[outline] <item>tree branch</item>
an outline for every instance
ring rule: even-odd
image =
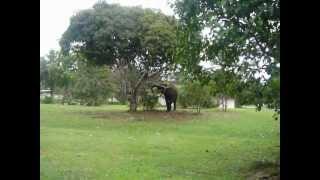
[[[145,71],[138,81],[134,87],[134,91],[136,91],[140,86],[143,81],[143,79],[144,81],[148,74],[147,71],[146,73]]]
[[[153,78],[155,76],[160,74],[161,72],[161,70],[160,70],[158,71],[157,71],[149,75],[148,78]]]

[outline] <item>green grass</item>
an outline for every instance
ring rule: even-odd
[[[70,106],[41,104],[41,124],[40,171],[42,180],[85,180],[126,179],[130,180],[153,179],[174,179],[178,180],[197,179],[238,180],[245,179],[257,166],[275,162],[279,157],[279,121],[272,120],[272,112],[267,110],[257,112],[253,109],[238,109],[225,113],[213,109],[203,110],[200,115],[194,113],[190,110],[186,111],[180,109],[176,112],[167,113],[158,111],[152,112],[145,112],[129,113],[126,106],[117,105],[96,107]]]

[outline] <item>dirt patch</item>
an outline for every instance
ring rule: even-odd
[[[140,111],[136,112],[133,112],[127,113],[134,117],[147,119],[148,120],[174,120],[178,121],[189,120],[194,119],[192,118],[201,116],[201,114],[193,113],[194,112],[178,111],[169,112],[161,111]]]
[[[280,175],[278,174],[270,173],[270,170],[261,170],[255,173],[255,174],[248,177],[247,180],[280,180]]]
[[[76,112],[77,114],[81,114],[95,118],[111,120],[118,120],[139,121],[164,121],[166,120],[171,121],[169,120],[178,121],[185,121],[192,120],[193,118],[201,116],[201,114],[199,114],[192,112],[180,111],[168,112],[157,110],[153,110],[155,111],[140,111],[134,112],[122,111],[106,112],[108,111],[102,112]]]
[[[278,163],[270,162],[260,163],[262,162],[257,162],[253,167],[254,170],[246,177],[248,177],[247,180],[280,180],[280,166]]]
[[[130,116],[125,112],[111,112],[107,111],[99,112],[85,112],[82,111],[78,112],[72,112],[75,114],[80,115],[78,114],[85,116],[87,116],[91,118],[96,118],[110,120],[124,120],[129,118]]]

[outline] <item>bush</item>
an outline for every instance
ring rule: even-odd
[[[186,82],[184,86],[182,86],[179,92],[179,97],[178,101],[180,105],[184,108],[190,107],[196,108],[198,112],[200,112],[200,108],[204,107],[205,108],[209,108],[217,106],[217,102],[211,95],[211,87],[209,86],[204,86],[200,84],[200,82],[195,81],[197,82]]]
[[[98,67],[90,65],[82,65],[79,69],[74,75],[74,83],[72,87],[71,93],[72,99],[80,100],[80,105],[93,106],[97,106],[108,103],[108,98],[110,98],[114,90],[114,86],[111,82],[109,76],[111,72],[105,67]]]
[[[141,104],[142,104],[144,110],[153,110],[155,108],[158,103],[158,96],[155,95],[149,91],[145,90],[142,94],[141,96],[140,103]]]
[[[190,106],[190,100],[189,100],[186,92],[182,91],[180,91],[178,95],[178,103],[184,108],[188,108],[186,107]]]
[[[65,94],[61,100],[60,99],[61,104],[75,105],[78,104],[77,100],[73,98],[70,94]]]
[[[126,102],[122,103],[124,102],[108,102],[109,105],[126,105],[127,103]]]
[[[106,98],[100,97],[84,97],[86,98],[82,97],[84,98],[80,99],[80,105],[91,106],[99,106],[105,104],[107,104]]]
[[[203,108],[214,108],[219,106],[217,99],[213,97],[209,97],[205,100],[204,101],[202,105]]]
[[[54,101],[53,97],[49,96],[45,96],[42,100],[42,103],[45,104],[53,104],[54,102]]]

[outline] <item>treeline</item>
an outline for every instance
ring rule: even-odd
[[[40,85],[41,89],[49,89],[51,94],[50,97],[46,97],[43,101],[49,103],[55,100],[63,104],[74,104],[78,103],[82,105],[94,106],[106,103],[109,98],[116,96],[117,86],[117,82],[111,77],[113,76],[109,68],[105,66],[97,66],[86,63],[85,60],[75,55],[63,56],[60,52],[51,50],[46,57],[40,57]],[[54,95],[60,96],[59,101]]]
[[[58,103],[72,105],[77,104],[89,106],[98,106],[104,104],[128,104],[130,94],[129,89],[130,81],[135,81],[135,73],[129,71],[127,75],[128,79],[122,79],[120,70],[114,69],[107,65],[99,66],[89,63],[83,58],[75,54],[64,55],[57,51],[52,50],[45,56],[40,58],[40,86],[42,90],[50,90],[50,96],[42,96],[41,103]],[[186,78],[182,72],[177,71],[170,74],[170,81],[173,81],[178,90],[178,104],[183,108],[195,108],[199,113],[201,108],[211,108],[219,106],[219,101],[225,96],[230,96],[240,94],[240,79],[235,83],[236,76],[232,77],[224,77],[227,73],[216,73],[217,81],[212,81],[208,84],[203,84],[199,81],[192,81]],[[159,100],[160,96],[159,92],[152,92],[148,83],[144,83],[141,87],[138,94],[138,105],[142,106],[144,110],[151,110],[160,105]],[[253,102],[245,102],[245,98],[238,96],[236,102],[243,102],[248,104]],[[153,79],[156,81],[167,82],[159,76],[158,76]],[[231,80],[233,77],[234,83],[224,81],[223,79]],[[236,89],[239,93],[231,92]]]
[[[136,7],[125,7],[115,4],[109,4],[103,1],[96,3],[92,8],[80,11],[70,18],[70,25],[60,39],[61,52],[52,51],[45,57],[41,58],[40,83],[42,88],[50,88],[52,95],[56,93],[62,95],[62,103],[72,104],[74,100],[85,105],[98,105],[106,102],[108,98],[116,97],[122,103],[129,103],[130,111],[136,111],[139,103],[144,105],[145,109],[152,109],[158,96],[149,92],[150,83],[164,83],[171,73],[175,74],[176,83],[179,87],[179,101],[183,107],[190,106],[199,109],[214,103],[211,96],[224,100],[228,97],[234,97],[238,105],[247,104],[255,104],[259,110],[265,105],[280,114],[280,29],[279,0],[273,1],[225,1],[174,1],[172,5],[176,14],[179,18],[168,16],[158,11]],[[210,62],[214,67],[205,68],[199,64],[204,61]],[[209,30],[209,34],[203,36],[203,30]],[[226,102],[222,107],[226,111]]]

